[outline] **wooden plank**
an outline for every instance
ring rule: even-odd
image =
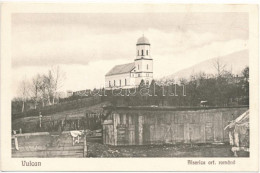
[[[214,140],[214,138],[213,129],[214,131],[213,127],[213,123],[206,123],[205,126],[205,136],[206,142],[213,142]]]
[[[150,144],[155,144],[156,138],[156,134],[154,133],[156,133],[155,129],[155,125],[151,125],[149,126],[150,128],[149,127],[150,140],[149,138]]]
[[[114,136],[114,145],[117,145],[117,126],[120,122],[120,119],[119,114],[114,113],[113,116],[113,126],[114,130],[113,128]]]
[[[201,143],[205,143],[206,141],[206,135],[205,128],[205,124],[202,124],[202,122],[200,127],[201,131],[200,133],[201,137],[201,140],[200,138]]]
[[[111,131],[109,138],[110,136],[110,145],[114,145],[114,140],[115,142],[114,138],[114,134],[113,125],[109,125],[110,133]]]
[[[129,114],[127,115],[128,117],[128,124],[131,125],[133,124],[133,115]]]
[[[135,141],[135,125],[129,125],[128,128],[128,145],[135,145],[136,144]]]
[[[86,136],[84,136],[84,144],[83,153],[83,157],[87,157],[88,155],[88,149],[87,145]]]
[[[120,124],[126,124],[126,114],[124,113],[120,113],[119,116],[120,120]]]
[[[135,129],[135,145],[138,145],[139,141],[139,127],[138,129],[139,124],[139,120],[138,116],[139,118],[139,113],[136,113],[134,116],[133,121],[134,119],[134,123],[132,124],[134,124],[136,128]]]
[[[143,143],[147,145],[148,144],[150,144],[150,124],[144,124],[143,127],[143,140],[144,142]]]
[[[224,130],[222,122],[222,112],[219,112],[215,114],[214,117],[214,142],[222,142],[223,140],[223,130]]]
[[[128,129],[126,128],[128,127],[124,124],[119,124],[117,127],[117,139],[118,145],[125,145],[126,143],[126,141],[127,133],[126,133]]]
[[[107,138],[106,133],[106,126],[108,125],[104,125],[102,126],[103,130],[103,144],[106,144],[106,136]]]
[[[184,126],[184,143],[190,143],[191,138],[190,133],[191,133],[191,129],[189,123],[185,123]]]
[[[35,146],[21,146],[19,147],[19,151],[17,152],[30,151],[55,151],[70,150],[74,150],[83,149],[84,147],[84,145],[64,146],[48,147],[44,145],[40,146],[39,145]]]
[[[184,124],[176,124],[176,142],[184,142]]]
[[[163,134],[160,135],[162,135],[162,139],[163,143],[167,143],[168,144],[172,143],[172,134],[171,125],[165,124],[162,126],[163,130]]]
[[[207,121],[207,113],[203,112],[200,116],[200,123],[204,124],[205,125]]]
[[[226,127],[229,123],[230,121],[234,120],[233,112],[229,112],[227,111],[223,113],[222,118],[222,123],[223,127]],[[229,142],[229,135],[228,130],[223,130],[223,142]]]
[[[109,138],[110,140],[110,134],[111,136],[110,132],[111,134],[110,130],[110,126],[108,125],[107,124],[106,129],[105,135],[106,137],[105,136],[106,144],[110,145],[108,144],[110,144]]]
[[[209,113],[208,111],[205,115],[206,122],[209,123],[213,123],[213,121],[214,113]]]
[[[39,151],[27,151],[17,152],[13,152],[14,154],[27,155],[34,154],[38,155],[36,154],[41,155],[46,154],[46,155],[50,154],[55,155],[65,155],[70,154],[79,153],[83,154],[83,146],[81,149],[67,150],[47,150],[41,151],[43,150]]]
[[[144,117],[140,115],[138,117],[138,134],[139,138],[138,139],[138,143],[139,145],[143,145],[143,129]]]
[[[177,125],[172,122],[171,127],[171,140],[174,145],[176,143],[177,129]]]
[[[190,136],[192,144],[193,143],[199,143],[201,140],[201,128],[200,124],[195,124],[195,123],[193,124],[189,124],[190,132]]]
[[[53,157],[73,157],[71,158],[76,157],[83,157],[83,151],[77,151],[79,152],[73,151],[65,151],[67,152],[63,151],[65,152],[26,152],[12,153],[12,157],[22,158],[27,157],[39,157],[37,158],[46,157],[46,158]]]
[[[153,139],[153,143],[155,144],[159,144],[160,139],[160,135],[161,131],[160,124],[157,124],[153,125],[153,133],[152,131]]]
[[[184,116],[185,114],[181,112],[178,112],[175,116],[175,123],[178,124],[183,124],[184,122]]]

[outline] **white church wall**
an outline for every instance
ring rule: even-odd
[[[105,84],[106,88],[110,87],[109,85],[109,81],[110,81],[111,87],[115,87],[116,85],[116,87],[120,87],[120,79],[121,81],[121,86],[128,86],[130,85],[134,85],[133,80],[130,80],[131,76],[130,78],[130,73],[125,73],[123,74],[119,74],[110,76],[106,76],[105,79]],[[125,84],[125,79],[126,81],[126,85]],[[114,86],[114,82],[115,80],[115,84]]]
[[[135,63],[135,68],[136,72],[153,72],[153,60],[136,60]],[[147,70],[147,66],[148,64],[148,68]]]
[[[145,58],[150,58],[151,53],[150,48],[150,46],[148,45],[139,45],[137,46],[136,47],[136,53],[137,59],[142,57]],[[143,51],[143,56],[142,53],[142,49]],[[147,49],[148,51],[148,56],[147,53]],[[138,52],[139,50],[139,54]]]

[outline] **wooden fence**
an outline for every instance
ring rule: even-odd
[[[13,135],[12,138],[12,157],[15,158],[32,158],[34,157],[41,158],[60,157],[58,158],[67,157],[72,158],[81,157],[85,157],[87,156],[87,152],[86,137],[85,135],[80,136],[79,140],[77,143],[73,143],[73,141],[72,137],[69,132],[63,132],[60,134],[54,134],[46,132],[41,132],[39,133],[35,133],[23,134]]]
[[[153,108],[147,108],[143,109],[134,107],[130,108],[116,108],[106,119],[103,124],[103,143],[111,145],[136,145],[159,144],[193,143],[204,143],[225,142],[229,141],[228,132],[224,131],[224,127],[228,124],[228,122],[236,118],[248,109],[248,107],[218,108],[207,108],[191,109]]]

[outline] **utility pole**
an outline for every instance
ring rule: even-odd
[[[40,111],[39,114],[39,120],[40,124],[39,122],[39,126],[41,129],[41,122],[42,116]]]

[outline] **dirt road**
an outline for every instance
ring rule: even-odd
[[[192,145],[188,144],[170,145],[160,145],[138,146],[111,146],[105,145],[98,143],[93,143],[91,142],[87,144],[88,146],[88,156],[91,157],[234,157],[231,149],[230,145],[224,144],[220,145],[214,144]],[[241,153],[240,157],[247,157],[250,155],[247,153]]]

